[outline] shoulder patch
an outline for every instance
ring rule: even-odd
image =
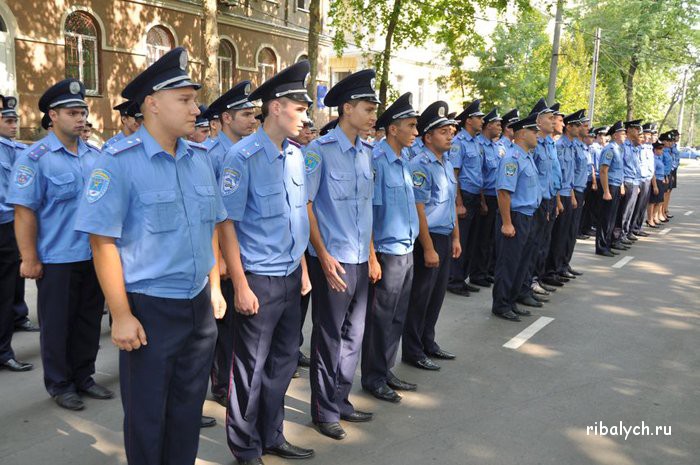
[[[608,150],[605,155],[605,158],[608,160],[612,160],[613,158],[613,152],[612,150]]]
[[[89,203],[94,203],[104,196],[109,186],[111,177],[108,171],[101,169],[94,169],[91,175],[86,192],[86,198]]]
[[[41,143],[31,149],[27,154],[30,158],[34,160],[38,160],[42,155],[49,151],[49,148],[47,144]]]
[[[130,148],[135,147],[143,143],[140,137],[133,137],[129,137],[123,138],[106,148],[104,152],[112,155],[116,155],[125,151]]]
[[[230,195],[237,191],[240,185],[241,176],[240,172],[234,169],[230,168],[225,168],[221,175],[221,193],[225,196]]]
[[[412,182],[414,187],[419,188],[423,187],[427,179],[427,175],[424,172],[417,170],[412,172]]]
[[[312,151],[308,151],[305,155],[304,159],[305,173],[308,175],[313,173],[317,170],[321,163],[320,155]]]
[[[505,175],[509,177],[515,176],[518,167],[517,163],[509,162],[505,164]]]
[[[20,188],[25,188],[31,185],[34,180],[36,175],[35,171],[32,167],[25,165],[19,165],[16,170],[15,181],[15,185]]]

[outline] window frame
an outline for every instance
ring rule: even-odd
[[[99,25],[96,19],[88,13],[82,10],[77,10],[70,13],[66,18],[63,30],[64,38],[64,56],[66,55],[68,44],[66,39],[71,38],[75,39],[76,43],[75,45],[78,59],[77,66],[78,72],[78,76],[68,76],[67,72],[68,68],[68,64],[67,59],[64,65],[66,78],[72,77],[80,80],[85,85],[86,91],[86,95],[92,96],[96,96],[100,95],[101,84],[100,75],[100,56],[101,47],[99,33]],[[84,69],[86,65],[83,54],[85,42],[93,42],[93,49],[95,58],[94,63],[95,88],[89,88],[86,83]],[[95,31],[95,36],[88,35],[67,30],[69,18],[75,14],[80,14],[89,18]]]

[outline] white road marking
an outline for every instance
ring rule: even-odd
[[[506,343],[503,346],[503,347],[515,350],[522,346],[526,342],[533,336],[543,328],[554,320],[554,318],[546,317],[541,317]]]
[[[613,265],[612,264],[612,268],[618,268],[618,269],[623,267],[628,263],[636,257],[630,256],[626,256],[621,259]]]
[[[692,211],[688,211],[684,213],[684,216],[688,216],[692,214],[693,213],[695,212],[691,210]]]
[[[669,233],[673,228],[667,228],[669,229],[665,229],[660,232],[659,235],[665,235]]]

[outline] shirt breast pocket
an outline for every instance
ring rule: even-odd
[[[386,183],[387,195],[388,203],[393,204],[402,204],[406,202],[407,190],[406,183],[404,177],[396,175],[394,176],[390,176],[386,179]]]
[[[434,197],[435,204],[441,204],[447,202],[450,198],[450,191],[455,188],[453,184],[456,186],[456,181],[451,177],[446,177],[435,183],[436,189]]]
[[[353,181],[354,177],[353,173],[345,171],[334,170],[330,170],[329,175],[329,192],[332,199],[337,200],[348,200],[354,198],[354,185]]]
[[[152,233],[158,233],[176,230],[178,225],[179,218],[176,192],[173,190],[165,190],[163,191],[156,191],[146,192],[139,194],[139,199],[144,209],[144,215],[146,230]]]
[[[526,185],[529,187],[533,187],[536,185],[537,181],[537,171],[534,167],[527,165],[523,171],[524,176],[525,174],[526,181]]]
[[[8,172],[10,172],[12,169],[12,164],[4,161],[0,161],[0,169],[2,169]]]
[[[284,185],[282,182],[272,183],[273,184],[259,185],[255,185],[255,191],[258,197],[258,202],[260,209],[260,213],[263,218],[278,216],[284,213],[286,201],[285,196]]]
[[[216,216],[215,205],[215,190],[214,186],[206,185],[195,185],[195,190],[197,194],[197,200],[199,205],[200,215],[201,222],[213,222]]]
[[[67,200],[76,197],[81,189],[81,184],[73,172],[68,172],[66,173],[58,174],[54,176],[48,176],[47,191],[48,198],[59,200]]]

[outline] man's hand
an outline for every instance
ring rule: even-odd
[[[603,194],[603,200],[607,201],[611,201],[612,200],[612,196],[609,191]]]
[[[43,274],[43,266],[41,262],[37,261],[25,261],[23,260],[20,265],[20,276],[24,278],[33,279],[38,279],[42,278]]]
[[[564,207],[562,202],[560,201],[562,200],[557,199],[556,213],[556,217],[564,211]]]
[[[457,217],[462,218],[466,217],[467,213],[467,210],[465,206],[463,205],[457,205],[456,208]]]
[[[480,212],[482,216],[486,216],[488,213],[488,207],[486,203],[487,202],[481,202],[480,207]]]
[[[659,194],[659,190],[658,187],[654,187],[653,190],[654,195],[658,195]]]
[[[308,272],[304,269],[302,273],[301,286],[301,295],[304,296],[310,293],[312,289],[312,286]]]
[[[346,274],[344,269],[336,259],[327,253],[323,257],[319,257],[325,277],[331,289],[340,292],[345,292],[347,285],[340,276]]]
[[[593,182],[591,188],[593,191],[597,191],[598,189],[598,187],[597,182]]]
[[[574,192],[572,191],[571,199],[572,207],[573,209],[577,209],[578,205],[578,203],[575,196]]]
[[[427,268],[438,268],[440,261],[439,256],[435,250],[431,249],[432,250],[424,250],[424,263]]]
[[[452,258],[457,259],[461,255],[462,251],[461,244],[459,238],[453,238],[452,241]]]
[[[620,187],[620,196],[625,196],[625,188],[623,183]]]
[[[112,341],[119,349],[128,351],[137,350],[142,346],[147,345],[147,339],[145,331],[139,320],[131,314],[113,319],[111,332],[112,336]]]
[[[369,262],[369,278],[371,283],[375,283],[382,279],[382,271],[381,266],[379,262],[376,257],[370,257]]]
[[[216,319],[222,319],[225,314],[227,309],[227,305],[225,300],[221,292],[220,288],[211,288],[211,302],[214,315]]]
[[[235,302],[234,304],[236,311],[244,315],[256,315],[259,309],[259,302],[257,296],[252,291],[246,282],[244,286],[237,287],[234,291],[234,296]]]
[[[516,235],[516,231],[513,225],[511,224],[503,224],[501,228],[501,233],[506,237],[511,238],[515,236]]]

